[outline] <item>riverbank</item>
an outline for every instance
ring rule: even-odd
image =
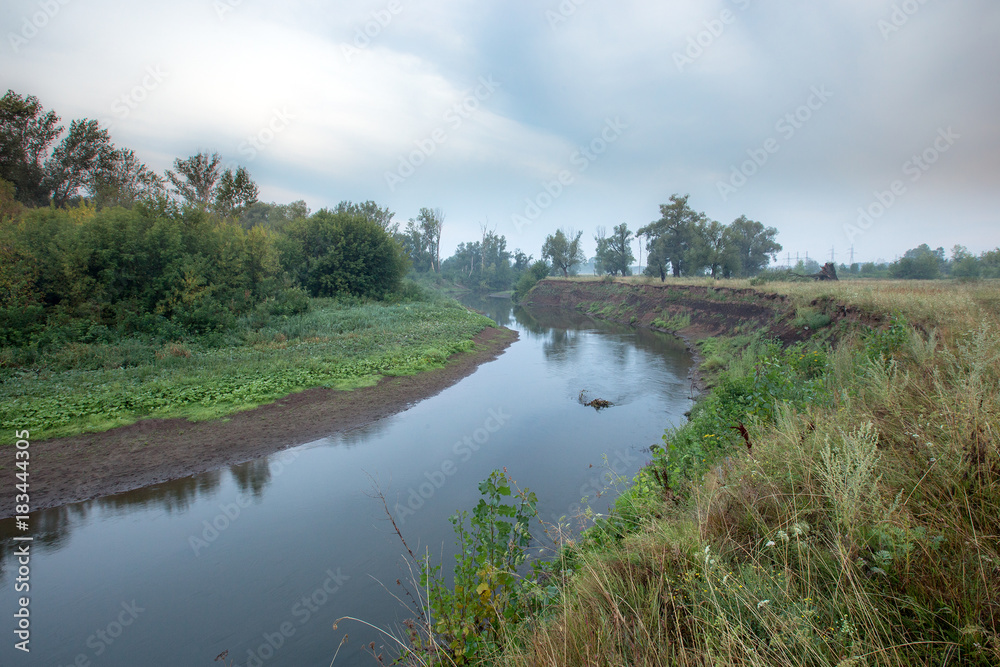
[[[662,447],[617,500],[613,512],[562,547],[542,578],[493,595],[523,605],[506,616],[525,619],[493,628],[477,656],[483,664],[522,665],[628,664],[867,665],[951,664],[992,665],[1000,663],[1000,540],[1000,297],[995,284],[879,283],[737,285],[549,280],[540,284],[527,300],[577,308],[595,316],[687,334],[702,353],[702,372],[713,380],[683,427],[665,431]]]
[[[261,457],[292,446],[358,428],[404,410],[419,401],[436,394],[474,372],[480,365],[496,358],[517,339],[517,333],[505,328],[487,327],[473,338],[473,349],[452,355],[443,366],[410,375],[381,378],[376,384],[347,391],[317,387],[289,395],[277,401],[221,419],[193,422],[186,419],[147,419],[107,431],[31,443],[32,510],[39,510],[127,491]],[[0,518],[12,516],[14,505],[12,495],[0,497]]]

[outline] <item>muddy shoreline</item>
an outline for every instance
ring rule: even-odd
[[[35,511],[120,493],[255,459],[294,446],[364,426],[404,410],[422,400],[436,394],[474,372],[482,364],[497,358],[519,335],[510,329],[489,327],[475,337],[476,349],[453,356],[444,367],[409,376],[382,378],[376,385],[347,391],[318,388],[292,394],[275,402],[219,420],[193,422],[182,419],[149,419],[107,431],[31,443],[31,510]],[[0,499],[0,519],[14,515],[14,495],[5,493]],[[0,473],[10,468],[12,464],[0,466]]]

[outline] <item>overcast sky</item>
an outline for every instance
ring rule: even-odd
[[[208,150],[249,168],[265,201],[305,200],[313,210],[347,199],[387,205],[403,223],[425,206],[445,211],[444,251],[478,236],[481,222],[507,236],[509,246],[538,256],[544,237],[560,227],[583,231],[591,255],[595,228],[627,222],[633,230],[659,217],[658,206],[675,193],[689,193],[691,206],[726,224],[742,214],[778,229],[785,254],[849,261],[852,244],[857,262],[893,257],[921,243],[948,248],[960,243],[977,252],[1000,246],[1000,4],[994,0],[836,0],[826,3],[726,0],[655,2],[648,0],[477,0],[381,0],[346,2],[238,0],[176,0],[154,4],[105,0],[6,0],[1,9],[0,86],[34,96],[64,119],[96,118],[111,126],[112,137],[161,174],[177,158]]]

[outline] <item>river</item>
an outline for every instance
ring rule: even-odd
[[[34,513],[29,582],[18,582],[13,519],[0,522],[0,642],[0,665],[162,667],[212,665],[215,657],[228,649],[225,665],[328,666],[346,632],[350,636],[335,665],[376,665],[362,648],[373,640],[389,661],[398,654],[390,639],[360,623],[344,620],[335,631],[332,622],[343,615],[361,618],[402,638],[401,621],[414,616],[396,579],[409,580],[403,549],[377,495],[382,492],[411,548],[453,562],[453,532],[447,518],[458,509],[471,509],[478,500],[477,484],[494,469],[505,467],[518,484],[538,493],[540,515],[548,521],[576,515],[586,502],[595,512],[605,512],[615,496],[614,475],[632,476],[649,458],[649,445],[659,442],[665,427],[680,424],[691,405],[690,357],[679,340],[663,334],[595,321],[578,312],[514,310],[508,300],[469,298],[465,300],[521,336],[502,356],[434,397],[368,427],[290,449],[267,458],[123,494]],[[15,649],[14,619],[18,597],[30,597],[30,654]],[[615,404],[599,412],[580,403],[581,394]],[[30,592],[14,591],[28,583]]]

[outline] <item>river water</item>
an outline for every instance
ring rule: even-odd
[[[30,592],[18,592],[13,520],[0,522],[0,619],[0,665],[162,667],[222,665],[213,658],[228,649],[225,665],[328,666],[347,632],[335,665],[376,665],[362,648],[373,640],[390,663],[397,653],[392,640],[360,623],[345,620],[334,630],[334,619],[353,615],[402,638],[401,622],[415,615],[396,579],[410,580],[403,549],[377,495],[382,492],[411,548],[453,561],[453,532],[447,517],[478,502],[477,484],[494,469],[506,467],[519,485],[537,492],[542,518],[575,517],[585,504],[604,513],[615,497],[614,473],[631,476],[649,459],[648,448],[691,407],[690,358],[679,340],[663,334],[595,321],[577,312],[515,310],[507,300],[469,298],[468,302],[521,336],[501,357],[434,397],[368,427],[290,449],[267,458],[123,494],[32,514]],[[30,596],[30,654],[14,649],[16,598]],[[581,404],[580,394],[615,404],[599,412]]]

